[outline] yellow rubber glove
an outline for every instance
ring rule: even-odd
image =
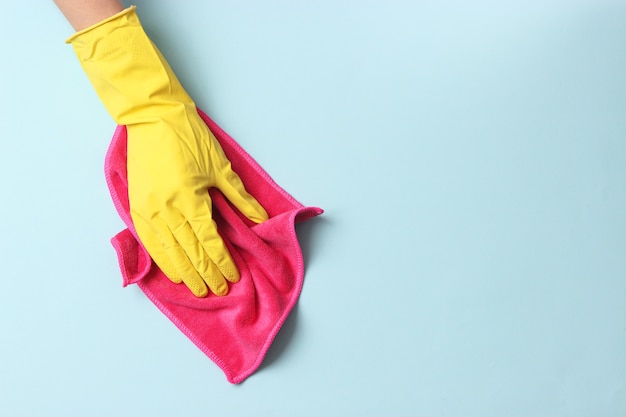
[[[161,54],[146,35],[135,12],[135,7],[130,7],[122,12],[76,34],[69,39],[85,71],[106,108],[118,124],[127,125],[128,139],[128,187],[131,216],[139,238],[155,262],[173,282],[184,283],[198,297],[206,296],[209,289],[218,296],[228,293],[228,282],[238,282],[240,274],[218,231],[212,217],[212,204],[208,191],[211,186],[217,188],[246,216],[257,224],[267,219],[267,212],[245,189],[240,178],[232,169],[218,142],[197,113],[195,104],[185,91]]]

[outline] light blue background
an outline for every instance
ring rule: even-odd
[[[15,1],[3,5],[0,17],[1,89],[0,220],[2,283],[0,294],[0,416],[626,416],[626,2],[609,0],[445,1],[200,1],[137,1],[144,25],[198,103],[246,148],[284,188],[305,204],[324,207],[327,214],[299,228],[308,272],[300,302],[271,350],[265,365],[241,386],[229,385],[221,372],[135,288],[123,288],[110,238],[122,228],[108,195],[102,172],[103,157],[114,127],[64,39],[73,32],[51,1]]]

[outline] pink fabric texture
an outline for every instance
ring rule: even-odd
[[[229,295],[220,298],[211,294],[205,298],[196,298],[184,285],[172,283],[154,263],[138,239],[130,217],[127,186],[126,153],[127,132],[125,126],[119,126],[115,132],[106,157],[105,174],[114,204],[127,228],[111,239],[117,253],[124,286],[135,283],[158,308],[199,348],[223,370],[230,383],[241,383],[259,367],[276,335],[297,301],[301,291],[304,275],[303,257],[295,232],[295,224],[321,214],[322,209],[314,207],[304,207],[273,181],[270,177],[238,144],[205,114],[198,112],[221,144],[234,169],[240,176],[247,189],[269,213],[269,220],[257,225],[249,221],[230,204],[218,190],[210,190],[214,206],[214,220],[241,273],[241,281],[231,285]]]

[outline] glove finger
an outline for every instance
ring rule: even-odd
[[[193,258],[199,259],[204,254],[206,254],[220,273],[220,276],[233,283],[238,282],[240,278],[240,274],[236,265],[218,230],[215,222],[212,217],[212,205],[209,193],[205,191],[203,196],[197,195],[197,204],[193,213],[183,213],[187,221],[188,228],[182,228],[175,233],[178,240],[185,248],[189,248],[193,253],[188,253],[193,263]],[[203,269],[207,271],[207,277],[211,276],[208,269]],[[205,266],[198,262],[199,265]]]
[[[198,272],[188,257],[183,247],[177,243],[176,244],[164,246],[167,253],[181,277],[183,282],[196,297],[206,297],[209,292],[205,281]],[[208,286],[216,295],[222,295],[223,289]],[[228,287],[225,283],[226,291]]]
[[[246,189],[239,175],[233,170],[230,162],[223,153],[221,148],[218,143],[215,148],[216,154],[219,149],[220,157],[214,162],[214,166],[217,171],[217,187],[234,206],[249,219],[257,223],[260,223],[268,219],[268,215],[265,209],[261,205]]]
[[[184,283],[191,292],[197,297],[204,297],[208,295],[207,285],[192,264],[174,236],[170,231],[168,224],[157,216],[153,217],[152,221],[149,223],[139,216],[133,216],[133,221],[139,237],[154,261],[169,279],[175,283]]]
[[[229,289],[226,280],[236,283],[239,279],[239,273],[222,239],[212,218],[211,202],[207,191],[206,196],[201,198],[194,213],[181,214],[177,222],[178,226],[171,230],[173,235],[191,263],[214,294],[221,296],[226,295]]]
[[[183,282],[178,272],[177,272],[164,249],[162,241],[157,236],[153,230],[152,226],[143,220],[141,216],[131,213],[131,215],[138,237],[152,259],[167,277],[173,282],[178,284]]]

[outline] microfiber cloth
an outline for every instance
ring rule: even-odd
[[[253,223],[235,209],[218,190],[209,190],[214,206],[213,215],[221,235],[240,271],[241,277],[239,283],[231,284],[228,295],[220,297],[211,294],[205,298],[196,298],[185,286],[172,283],[154,263],[138,239],[130,217],[127,181],[126,156],[127,133],[125,126],[117,126],[105,160],[105,176],[115,207],[127,228],[112,238],[112,243],[117,253],[124,286],[136,284],[157,307],[199,348],[223,370],[230,383],[241,383],[259,367],[276,335],[297,301],[303,285],[304,269],[302,253],[295,232],[295,224],[321,214],[323,210],[316,207],[305,207],[274,182],[268,174],[237,143],[203,112],[197,111],[216,137],[247,189],[268,212],[269,219],[260,224]]]

